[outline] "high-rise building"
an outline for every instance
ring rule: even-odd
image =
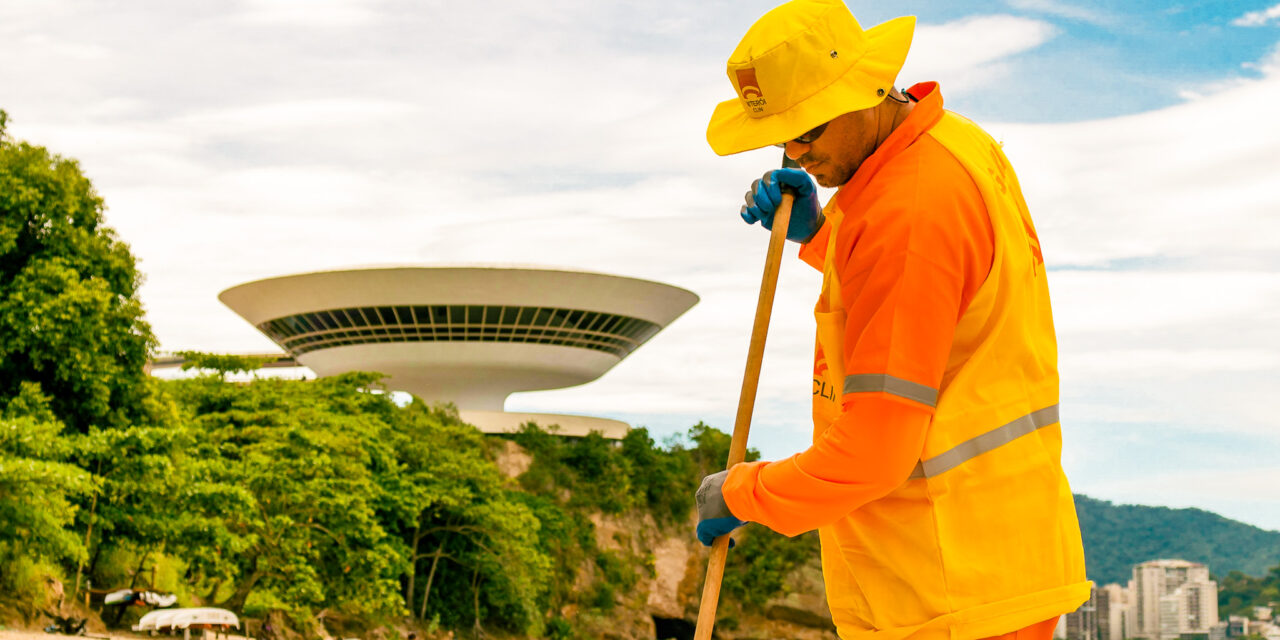
[[[1131,622],[1127,631],[1129,637],[1145,638],[1149,640],[1172,640],[1188,634],[1209,634],[1211,627],[1218,622],[1217,595],[1217,583],[1209,579],[1209,571],[1206,565],[1180,560],[1163,559],[1142,563],[1134,568],[1130,588],[1133,598]]]
[[[1116,584],[1109,584],[1097,589],[1096,602],[1096,612],[1098,631],[1098,640],[1123,640],[1128,637],[1125,621],[1128,612],[1131,608],[1131,598],[1128,590],[1123,586]]]
[[[1065,640],[1099,640],[1098,632],[1097,607],[1099,592],[1098,587],[1091,587],[1090,598],[1075,611],[1067,614],[1064,621],[1060,624],[1065,626]]]
[[[1187,583],[1182,588],[1185,600],[1183,611],[1185,627],[1180,628],[1180,633],[1207,633],[1208,629],[1218,622],[1218,587],[1216,582],[1207,579],[1207,568],[1204,569],[1206,580],[1199,582]]]

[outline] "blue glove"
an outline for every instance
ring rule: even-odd
[[[696,533],[700,543],[710,547],[716,538],[746,524],[731,513],[723,499],[722,486],[729,471],[725,470],[705,477],[696,494],[699,521],[696,528]],[[730,547],[734,546],[734,541],[730,539]]]
[[[795,192],[795,198],[787,232],[787,239],[804,244],[816,234],[825,221],[818,199],[815,185],[807,173],[799,169],[776,169],[765,173],[760,179],[755,180],[745,196],[745,203],[740,211],[741,218],[750,225],[759,221],[764,228],[771,230],[774,214],[781,201],[784,186],[789,187]]]

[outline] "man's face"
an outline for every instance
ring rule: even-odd
[[[820,186],[830,188],[838,187],[849,181],[860,166],[875,150],[878,143],[878,108],[874,107],[841,115],[830,121],[820,136],[808,143],[792,141],[785,144],[786,154],[801,165],[815,180]]]

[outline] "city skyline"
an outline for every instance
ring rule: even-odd
[[[1176,558],[1163,558],[1144,561],[1133,566],[1130,580],[1124,585],[1113,583],[1094,586],[1087,601],[1077,610],[1061,617],[1053,635],[1064,640],[1225,640],[1252,634],[1270,640],[1280,637],[1274,606],[1254,606],[1250,616],[1222,616],[1219,607],[1219,585],[1212,577],[1209,565]]]

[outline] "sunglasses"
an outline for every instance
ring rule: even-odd
[[[813,142],[823,134],[829,123],[823,123],[803,134],[789,141],[803,144],[809,144]],[[787,142],[774,144],[774,146],[781,148],[785,148]]]

